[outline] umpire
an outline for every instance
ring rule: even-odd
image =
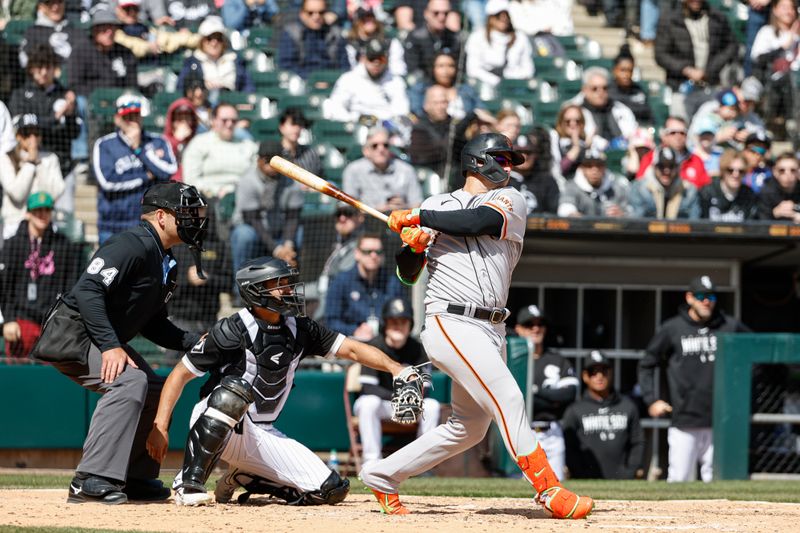
[[[166,305],[175,290],[177,267],[171,248],[182,242],[191,245],[199,271],[199,255],[207,223],[205,202],[194,187],[176,182],[154,184],[143,196],[140,226],[112,236],[96,251],[88,267],[68,294],[57,302],[47,316],[41,338],[31,354],[34,359],[51,363],[62,373],[83,387],[102,394],[92,417],[81,460],[69,488],[68,503],[98,502],[118,505],[129,500],[165,500],[171,493],[158,479],[159,464],[146,453],[145,442],[156,412],[163,381],[128,343],[138,333],[164,348],[187,351],[199,340],[200,335],[181,330],[168,320]]]

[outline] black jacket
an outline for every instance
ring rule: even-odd
[[[702,188],[699,192],[701,207],[701,218],[722,222],[740,222],[754,219],[758,217],[758,210],[757,206],[758,198],[751,188],[743,183],[733,200],[729,200],[722,191],[719,178],[714,178],[712,183]]]
[[[69,61],[67,73],[69,78],[69,85],[77,94],[88,97],[92,91],[98,88],[137,88],[137,60],[130,50],[116,43],[108,52],[104,53],[97,49],[90,37],[86,36],[77,40],[72,54]]]
[[[41,45],[48,45],[65,62],[72,56],[78,42],[84,40],[88,30],[77,29],[67,18],[53,27],[35,24],[26,29],[23,40],[20,44],[20,59],[23,66],[27,66],[28,54]]]
[[[559,420],[567,406],[575,400],[579,384],[571,364],[564,357],[547,350],[534,362],[533,376],[534,386],[534,398],[533,421],[548,422]]]
[[[707,323],[697,323],[688,315],[688,305],[680,307],[679,314],[663,323],[649,344],[639,366],[639,383],[645,404],[649,405],[659,399],[666,399],[665,390],[657,397],[655,391],[655,367],[666,369],[669,388],[669,402],[672,406],[672,426],[683,428],[712,427],[712,406],[714,375],[714,362],[717,346],[716,332],[748,332],[749,328],[736,319],[716,310]]]
[[[426,113],[413,125],[410,144],[408,151],[413,165],[421,165],[431,168],[443,177],[446,163],[446,158],[449,141],[451,118],[441,122],[432,122]]]
[[[557,213],[560,195],[558,184],[548,169],[542,169],[527,176],[512,172],[511,176],[510,185],[520,191],[526,200],[528,215],[546,213],[553,214]]]
[[[638,83],[634,82],[630,88],[624,89],[620,87],[612,80],[609,83],[609,96],[611,100],[621,102],[630,108],[639,124],[653,124],[652,112],[647,100],[647,94]]]
[[[421,343],[412,337],[408,338],[406,344],[400,349],[391,348],[385,343],[384,336],[381,334],[368,343],[384,352],[393,360],[403,364],[416,366],[422,364],[426,364],[425,372],[431,373],[431,366],[424,349]],[[389,373],[379,371],[362,365],[359,381],[362,385],[361,395],[375,395],[385,400],[390,400],[393,392],[393,376]]]
[[[233,284],[233,275],[231,271],[230,242],[208,237],[204,242],[204,250],[201,255],[203,269],[207,277],[207,281],[200,286],[191,285],[188,280],[189,270],[194,267],[193,257],[188,246],[179,246],[174,249],[173,253],[178,263],[177,289],[170,305],[171,317],[187,321],[201,321],[211,327],[216,320],[219,309],[219,294],[225,292],[230,292]]]
[[[51,228],[45,231],[40,243],[32,243],[28,233],[28,221],[22,221],[19,226],[16,234],[6,241],[0,255],[0,307],[6,321],[23,319],[40,324],[59,293],[64,293],[74,284],[84,261],[80,246],[69,241],[63,234],[57,233]]]
[[[667,84],[673,89],[677,89],[686,79],[681,70],[686,67],[695,65],[694,53],[690,35],[685,23],[683,11],[679,6],[662,13],[659,21],[655,43],[655,57],[657,64],[666,70]],[[714,9],[706,8],[708,16],[709,50],[705,81],[711,86],[720,84],[720,72],[725,65],[734,61],[736,57],[738,44],[734,38],[730,27],[724,14]]]
[[[16,89],[12,93],[9,105],[9,110],[13,116],[25,113],[33,113],[37,115],[42,136],[42,149],[55,153],[58,157],[61,165],[62,176],[67,176],[71,167],[71,141],[78,136],[80,129],[75,113],[65,116],[60,120],[56,120],[54,112],[54,106],[57,101],[63,99],[67,91],[57,79],[50,88],[41,88],[29,79],[24,86]]]
[[[456,64],[458,64],[461,51],[461,44],[459,34],[446,29],[439,35],[433,35],[425,25],[417,28],[410,33],[405,43],[405,59],[408,73],[430,78],[434,57],[441,52],[448,52],[456,58]]]
[[[800,183],[797,183],[793,191],[788,193],[781,188],[775,178],[769,178],[764,183],[758,195],[758,205],[759,217],[764,220],[775,220],[773,213],[773,209],[781,202],[787,200],[794,202],[796,206],[800,206]]]
[[[166,305],[176,289],[177,264],[170,250],[166,252],[150,223],[143,222],[136,228],[114,235],[97,250],[89,265],[73,288],[64,298],[64,304],[69,308],[80,313],[91,341],[104,352],[128,342],[139,333],[160,346],[175,350],[189,350],[199,338],[199,334],[182,331],[168,320]]]
[[[639,418],[638,409],[632,401],[612,391],[606,399],[598,401],[585,392],[584,397],[568,407],[561,422],[566,446],[566,461],[572,478],[633,479],[637,470],[644,467],[645,440]]]

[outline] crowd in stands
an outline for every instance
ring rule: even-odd
[[[176,179],[194,185],[211,201],[213,220],[203,259],[209,279],[200,279],[192,266],[182,270],[172,312],[185,328],[201,330],[214,322],[221,293],[235,293],[232,273],[249,258],[270,253],[293,264],[318,255],[315,314],[334,329],[367,341],[378,335],[378,315],[386,301],[409,296],[394,274],[390,245],[352,208],[326,201],[272,170],[268,162],[276,154],[328,179],[383,212],[415,207],[432,194],[461,186],[460,150],[475,134],[491,131],[504,133],[527,159],[513,171],[510,183],[525,195],[529,215],[712,220],[731,224],[760,220],[800,223],[800,160],[789,146],[797,140],[797,72],[800,67],[800,25],[796,0],[749,0],[745,22],[716,0],[579,0],[591,13],[603,13],[609,26],[626,28],[628,37],[613,60],[599,57],[599,44],[574,33],[570,0],[223,0],[15,0],[0,3],[0,178],[4,268],[0,273],[0,294],[7,354],[25,353],[51,297],[73,283],[84,253],[61,234],[56,217],[75,218],[75,183],[96,183],[98,242],[138,223],[142,194],[153,183]],[[617,403],[601,354],[580,376],[589,391],[581,408]],[[652,48],[666,83],[641,79],[632,50]],[[308,220],[321,213],[328,241],[309,230]],[[564,437],[585,447],[589,441],[574,432]],[[623,474],[632,477],[638,469],[633,459]]]

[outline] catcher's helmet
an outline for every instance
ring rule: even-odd
[[[283,260],[268,256],[256,258],[246,262],[236,274],[235,279],[242,298],[249,308],[258,307],[268,309],[286,316],[305,316],[305,302],[304,283],[298,282],[299,271],[289,265]],[[287,287],[291,289],[291,293],[274,296],[271,292],[279,291],[283,292]],[[277,280],[277,285],[268,291],[267,282],[271,280]]]
[[[171,181],[164,183],[156,183],[146,190],[142,198],[142,212],[146,213],[158,209],[163,209],[171,211],[175,214],[178,236],[185,243],[201,250],[208,227],[207,204],[196,188],[192,185]]]
[[[380,328],[381,332],[384,332],[387,320],[390,318],[405,318],[411,320],[411,326],[413,329],[413,311],[411,305],[405,300],[401,298],[394,298],[385,303],[382,309]]]
[[[462,170],[462,175],[466,177],[468,171],[472,171],[482,176],[496,185],[504,182],[510,177],[504,170],[502,165],[495,160],[493,156],[501,154],[506,155],[514,166],[521,164],[525,161],[524,155],[515,151],[511,142],[506,136],[498,133],[484,133],[477,136],[465,144],[461,154]]]

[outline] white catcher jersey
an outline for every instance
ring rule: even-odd
[[[425,301],[426,307],[435,302],[469,303],[486,307],[505,307],[513,271],[521,256],[526,225],[526,202],[520,192],[511,187],[504,187],[473,196],[461,189],[450,193],[433,196],[423,202],[421,209],[444,211],[476,208],[487,205],[501,214],[504,220],[500,238],[489,236],[458,237],[437,232],[427,253],[429,278]]]

